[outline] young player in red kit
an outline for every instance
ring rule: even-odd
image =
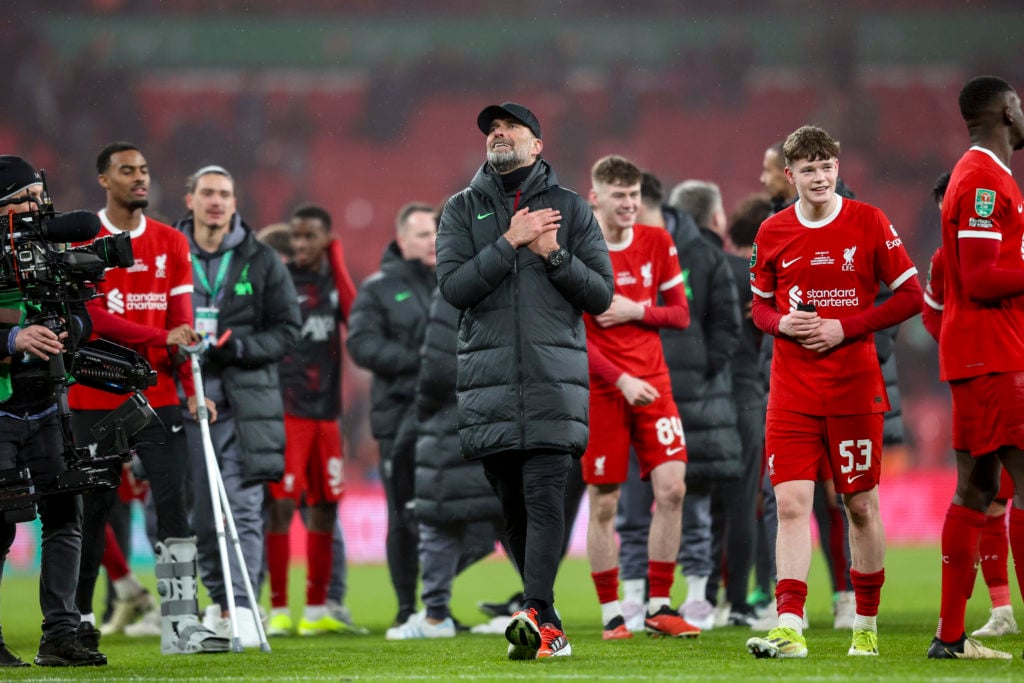
[[[979,538],[980,565],[992,604],[989,618],[983,626],[973,631],[971,635],[975,637],[985,637],[1011,635],[1019,632],[1012,608],[1008,578],[1009,542],[1006,521],[1007,501],[1014,496],[1013,482],[1007,470],[1003,469],[1000,479],[1000,489],[986,511],[985,523]],[[925,304],[922,309],[922,324],[935,340],[939,341],[944,303],[944,271],[943,250],[940,246],[931,257],[924,297]],[[943,199],[951,174],[947,171],[937,181],[933,191],[933,197],[941,213]]]
[[[787,179],[798,188],[799,201],[763,222],[751,258],[754,324],[775,337],[766,425],[767,468],[778,500],[779,520],[776,557],[778,581],[776,591],[779,624],[765,636],[748,639],[747,650],[756,657],[804,657],[808,654],[802,624],[811,551],[809,527],[815,480],[823,459],[830,463],[836,491],[842,495],[850,522],[851,574],[857,604],[850,655],[878,655],[876,618],[884,573],[884,535],[878,501],[884,412],[890,408],[872,335],[920,312],[922,297],[914,266],[892,224],[878,208],[837,195],[839,143],[818,127],[805,126],[792,133],[783,145]],[[893,296],[879,307],[873,305],[881,280],[893,291]]]
[[[186,239],[176,229],[147,217],[142,211],[148,204],[149,170],[145,157],[130,143],[113,143],[102,150],[97,158],[100,185],[107,191],[106,208],[98,213],[106,236],[127,231],[131,237],[134,266],[109,270],[98,289],[104,296],[88,303],[95,335],[132,347],[145,356],[157,374],[157,385],[144,391],[158,418],[136,435],[136,451],[149,481],[157,518],[156,572],[161,600],[161,650],[164,654],[227,652],[228,642],[200,624],[198,616],[195,540],[191,531],[185,497],[186,448],[175,378],[180,379],[194,413],[194,392],[188,366],[177,370],[169,347],[196,342],[199,337],[192,328],[191,294],[193,290],[191,257]],[[107,517],[117,490],[97,490],[84,495],[83,547],[76,600],[85,622],[91,624],[93,593],[103,553]],[[90,427],[121,403],[124,397],[76,384],[70,392],[74,431],[87,444]],[[99,638],[90,626],[82,628],[94,638]]]
[[[927,652],[929,658],[983,659],[988,658],[1010,659],[1012,655],[985,647],[964,634],[965,606],[976,579],[978,540],[986,521],[985,511],[999,490],[1001,464],[1009,473],[1019,495],[1024,483],[1024,355],[1024,245],[1024,198],[1008,167],[1013,152],[1024,147],[1024,115],[1018,93],[1003,79],[987,76],[970,80],[959,93],[959,106],[973,144],[954,167],[943,202],[942,214],[944,295],[939,345],[940,379],[950,382],[953,404],[953,443],[957,459],[958,485],[942,529],[942,591],[938,631]],[[1015,558],[1024,557],[1024,499],[1015,494],[1009,522],[1009,542]],[[1024,579],[1024,562],[1016,562],[1018,580]]]
[[[291,220],[290,229],[294,258],[287,266],[298,294],[303,324],[299,344],[287,354],[279,369],[285,408],[285,472],[281,481],[267,485],[271,499],[271,516],[266,537],[271,593],[272,611],[267,634],[280,637],[295,632],[288,606],[289,529],[298,503],[304,496],[309,507],[307,535],[307,588],[305,612],[296,629],[300,636],[358,631],[330,614],[327,605],[327,591],[332,569],[332,537],[344,484],[343,451],[339,422],[341,411],[341,337],[338,325],[347,319],[356,290],[346,268],[340,241],[331,238],[331,216],[321,207],[308,206],[297,210]]]
[[[648,548],[648,581],[650,596],[645,627],[654,635],[697,636],[701,631],[684,620],[670,607],[670,593],[681,535],[681,516],[685,487],[686,448],[682,425],[672,394],[658,329],[664,327],[685,328],[689,323],[689,311],[678,257],[672,238],[662,229],[635,224],[640,204],[641,170],[623,157],[611,156],[600,159],[593,167],[590,202],[608,247],[616,285],[611,307],[599,316],[585,315],[591,388],[589,442],[582,461],[590,508],[586,547],[602,612],[605,640],[630,638],[619,601],[618,554],[613,527],[622,483],[627,479],[630,445],[635,446],[643,479],[651,479],[656,503],[651,523]],[[664,306],[655,305],[658,295],[664,298]]]

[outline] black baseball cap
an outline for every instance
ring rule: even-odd
[[[519,104],[511,102],[505,102],[500,105],[491,105],[483,109],[478,116],[477,122],[480,129],[485,135],[489,134],[491,125],[494,119],[501,117],[511,117],[529,128],[537,139],[542,139],[540,124],[535,115],[527,108]]]

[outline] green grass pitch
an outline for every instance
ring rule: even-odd
[[[509,662],[505,657],[506,643],[501,636],[462,635],[448,640],[387,642],[382,635],[395,613],[395,603],[384,566],[351,566],[348,603],[358,623],[373,629],[372,635],[271,639],[272,654],[251,650],[239,654],[161,657],[157,638],[140,639],[112,636],[101,642],[110,666],[93,669],[46,669],[38,667],[0,670],[2,681],[77,680],[391,681],[396,680],[431,681],[763,681],[931,681],[1024,679],[1023,637],[1013,635],[989,643],[1014,653],[1014,661],[955,662],[926,660],[924,654],[935,629],[938,606],[940,559],[936,548],[896,548],[889,551],[880,617],[880,658],[848,658],[849,634],[831,629],[831,600],[820,555],[815,555],[808,601],[811,629],[806,632],[810,653],[807,660],[755,660],[744,651],[750,629],[735,627],[712,630],[693,640],[650,639],[642,634],[630,641],[602,642],[596,598],[585,559],[571,559],[564,564],[556,586],[557,599],[573,649],[572,657],[533,662]],[[5,577],[0,594],[0,617],[7,642],[27,660],[34,656],[39,634],[39,616],[35,578],[21,575]],[[516,579],[507,561],[489,560],[472,567],[455,583],[453,609],[456,617],[469,625],[485,621],[474,605],[478,599],[502,600],[516,589]],[[979,627],[987,618],[988,595],[980,580],[968,610],[968,629]],[[290,591],[296,619],[300,615],[304,576],[295,569]],[[684,587],[678,579],[674,591],[675,603],[683,598]],[[1015,604],[1021,604],[1014,589]]]

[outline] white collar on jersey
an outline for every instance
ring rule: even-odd
[[[631,244],[634,238],[635,230],[634,228],[629,228],[626,232],[628,233],[626,239],[621,242],[613,244],[606,241],[608,250],[610,252],[617,252],[626,250]]]
[[[824,227],[831,223],[839,214],[843,205],[843,197],[837,193],[835,196],[837,200],[836,206],[833,212],[825,218],[819,221],[810,221],[803,216],[800,210],[801,200],[798,199],[794,206],[794,210],[799,221],[805,227],[814,229]]]
[[[986,154],[1008,174],[1012,176],[1012,172],[995,154],[995,153],[988,149],[977,145],[973,145],[968,149],[981,152]]]
[[[105,208],[98,211],[98,216],[105,229],[115,235],[125,231],[118,228],[111,223],[107,216]],[[142,214],[139,226],[134,230],[127,232],[132,239],[137,239],[143,235],[147,225],[146,215]]]

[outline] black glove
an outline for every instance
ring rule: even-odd
[[[206,352],[207,359],[212,362],[220,366],[226,366],[239,362],[241,355],[241,343],[236,339],[229,339],[219,346],[211,346]]]

